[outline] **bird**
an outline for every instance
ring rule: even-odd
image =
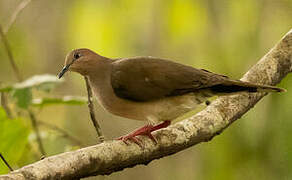
[[[60,78],[68,71],[76,72],[84,76],[88,77],[90,85],[97,100],[106,111],[115,115],[126,118],[136,120],[147,121],[146,125],[128,134],[117,138],[128,144],[129,140],[140,145],[139,135],[147,136],[157,144],[156,138],[151,133],[157,130],[168,127],[172,121],[188,112],[193,110],[199,105],[203,103],[209,104],[208,98],[215,96],[224,96],[244,92],[254,93],[259,92],[285,92],[285,89],[280,88],[273,86],[256,84],[239,80],[234,80],[224,75],[219,74],[203,69],[199,69],[168,60],[154,57],[146,56],[113,59],[102,56],[87,48],[74,49],[66,55],[64,67],[57,76]]]

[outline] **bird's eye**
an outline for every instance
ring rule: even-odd
[[[74,55],[74,59],[77,59],[81,57],[81,54],[79,53],[75,53]]]

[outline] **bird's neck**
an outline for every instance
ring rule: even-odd
[[[110,63],[106,63],[101,66],[100,63],[97,69],[96,67],[95,70],[91,71],[88,75],[91,87],[92,87],[93,91],[94,94],[100,103],[105,107],[109,105],[107,104],[113,100],[109,98],[111,98],[114,97],[112,88],[111,83],[111,69],[112,67]]]
[[[97,63],[92,65],[92,66],[88,68],[88,72],[87,75],[89,78],[90,79],[96,83],[100,83],[104,82],[105,79],[110,77],[111,71],[112,66],[111,63],[107,62],[97,62]]]

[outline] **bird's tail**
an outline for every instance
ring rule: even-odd
[[[216,85],[212,87],[211,88],[212,91],[218,93],[228,93],[245,92],[286,92],[286,90],[284,89],[273,86],[266,85],[262,85],[246,82],[234,80],[229,80],[221,84]]]

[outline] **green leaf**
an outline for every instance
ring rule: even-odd
[[[52,87],[57,83],[59,83],[63,81],[59,79],[58,80],[57,76],[53,75],[46,74],[42,75],[37,75],[33,76],[30,78],[20,83],[15,84],[13,87],[17,89],[32,88],[34,87],[39,89],[43,89],[47,90],[47,89]]]
[[[48,74],[44,74],[42,75],[36,75],[31,77],[23,82],[17,83],[11,86],[8,86],[0,88],[0,92],[6,92],[11,91],[17,89],[38,88],[36,89],[48,91],[52,89],[56,84],[62,82],[62,80],[58,79],[57,76]]]
[[[45,83],[35,88],[38,90],[41,90],[47,92],[49,92],[55,87],[56,83]]]
[[[15,89],[13,95],[14,98],[16,98],[17,104],[18,107],[26,109],[31,104],[32,100],[32,96],[31,89],[27,88],[23,88],[25,89]]]
[[[73,105],[83,105],[87,103],[87,98],[83,97],[69,96],[65,96],[61,98],[43,98],[33,99],[32,104],[32,105],[37,106],[41,106],[54,105],[58,104]]]
[[[0,152],[5,158],[12,167],[16,167],[21,165],[17,163],[19,162],[22,156],[28,142],[28,137],[30,129],[31,128],[27,127],[24,123],[24,120],[20,118],[12,119],[8,119],[3,109],[0,106]],[[0,174],[3,174],[8,172],[9,170],[4,163],[0,161]]]

